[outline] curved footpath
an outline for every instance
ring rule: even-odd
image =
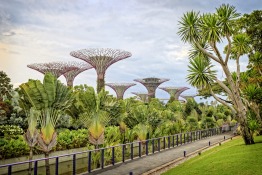
[[[210,137],[190,143],[185,144],[177,147],[164,150],[158,153],[153,154],[139,158],[123,163],[103,169],[97,170],[93,172],[89,173],[82,173],[82,175],[98,175],[96,174],[103,175],[127,175],[131,174],[135,175],[146,174],[158,174],[166,169],[175,165],[181,161],[185,160],[184,155],[185,150],[187,155],[196,154],[201,151],[209,148],[209,142],[213,145],[218,145],[218,143],[224,141],[224,135],[226,140],[234,137],[233,132],[228,132],[222,134]]]

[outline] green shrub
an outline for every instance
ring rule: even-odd
[[[17,138],[18,136],[23,134],[24,133],[23,129],[18,126],[14,125],[1,125],[0,128],[0,136],[3,136],[7,138]]]
[[[88,137],[87,132],[89,132],[85,129],[71,130],[66,129],[58,134],[57,140],[57,144],[55,148],[55,150],[63,150],[77,148],[84,147],[87,145],[88,141]]]
[[[29,148],[26,143],[23,139],[23,136],[18,136],[18,138],[16,139],[10,138],[12,139],[0,138],[0,159],[5,159],[10,158],[17,157],[21,156],[26,155],[29,153]]]

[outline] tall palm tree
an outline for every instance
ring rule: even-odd
[[[210,87],[210,92],[215,99],[224,105],[229,107],[237,116],[240,124],[243,138],[246,144],[253,144],[254,142],[253,137],[248,126],[246,113],[247,109],[241,98],[241,93],[239,89],[240,79],[240,69],[239,58],[248,51],[249,44],[247,37],[243,35],[237,36],[234,30],[235,25],[234,21],[240,15],[236,11],[235,7],[233,6],[223,4],[218,8],[217,8],[215,13],[211,14],[210,13],[206,14],[198,15],[200,14],[192,11],[187,13],[181,18],[179,31],[178,33],[183,41],[191,44],[197,47],[201,54],[205,54],[207,58],[219,64],[225,74],[227,79],[228,86],[218,79],[213,76],[212,75],[210,79],[208,76],[197,76],[200,80],[199,82],[195,80],[193,76],[189,75],[188,77],[193,86],[199,87],[199,86],[211,84],[214,79],[222,89],[223,89],[231,100],[232,105],[226,101],[217,97]],[[233,57],[234,57],[236,61],[237,73],[237,77],[238,77],[236,82],[233,80],[231,71],[229,69],[228,60]],[[217,46],[217,44],[222,42],[227,41],[224,58]],[[207,70],[206,75],[210,75],[212,73]],[[202,46],[208,45],[209,46],[206,48]],[[193,65],[190,70],[194,69]],[[206,59],[205,56],[201,58]],[[195,63],[192,61],[191,65]]]
[[[41,129],[40,128],[40,133],[37,138],[39,148],[45,153],[46,172],[47,175],[50,175],[49,158],[49,153],[56,144],[57,132],[56,134],[55,127],[57,122],[62,114],[69,110],[72,104],[73,100],[72,90],[67,87],[54,77],[51,73],[47,73],[44,78],[43,84],[38,80],[30,80],[26,83],[20,84],[21,92],[25,99],[25,100],[29,102],[31,106],[40,112],[39,116],[39,120]]]

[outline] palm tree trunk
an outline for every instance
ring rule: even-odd
[[[33,159],[33,147],[30,146],[29,158],[29,162],[30,161]],[[28,175],[31,175],[32,173],[32,162],[30,162],[29,163]]]
[[[46,157],[45,163],[46,171],[46,175],[50,175],[50,171],[49,158],[48,160],[49,156],[49,152],[45,152],[45,159]]]

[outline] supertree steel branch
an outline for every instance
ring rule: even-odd
[[[186,90],[191,89],[187,87],[181,87],[177,92],[175,96],[176,99],[178,99],[181,93],[185,91]]]
[[[137,85],[134,83],[106,83],[105,85],[109,86],[111,88],[116,92],[117,98],[118,99],[123,99],[124,94],[126,90],[132,86]]]
[[[187,99],[194,99],[194,97],[198,96],[196,95],[179,95],[187,101],[189,100]]]
[[[67,83],[67,86],[71,86],[71,87],[73,86],[73,82],[76,76],[83,72],[84,71],[88,70],[89,69],[93,68],[90,64],[83,62],[69,62],[66,64],[70,67],[74,66],[75,68],[76,66],[76,69],[66,72],[63,74],[66,79]]]
[[[101,48],[93,48],[89,49],[84,49],[70,52],[70,55],[85,61],[94,67],[97,73],[97,92],[98,92],[102,91],[100,90],[105,87],[105,79],[104,81],[106,71],[109,66],[119,61],[129,57],[133,54],[129,53],[131,52],[123,51],[124,50],[105,48],[107,49]]]
[[[56,78],[58,78],[63,74],[67,72],[78,68],[72,65],[70,66],[65,62],[50,62],[48,63],[33,63],[26,66],[37,71],[43,74],[45,74],[49,72],[53,74]]]
[[[133,80],[137,82],[138,82],[144,85],[148,91],[149,96],[149,100],[151,98],[155,98],[155,92],[158,86],[164,82],[169,81],[169,79],[165,79],[150,77],[151,78],[137,79]]]
[[[140,100],[145,103],[148,103],[148,97],[149,97],[148,93],[134,92],[131,93],[135,95],[138,97],[139,97]]]
[[[186,90],[190,88],[184,87],[159,87],[159,89],[161,89],[165,91],[170,94],[170,97],[169,102],[172,102],[176,100],[177,101],[179,97],[180,94]]]

